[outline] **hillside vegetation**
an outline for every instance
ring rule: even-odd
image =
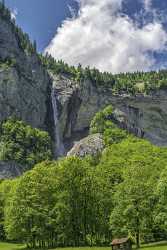
[[[95,68],[92,69],[88,67],[84,68],[79,64],[78,67],[70,66],[62,61],[58,61],[53,58],[48,54],[45,56],[40,56],[42,62],[44,66],[55,74],[64,74],[73,80],[81,83],[86,80],[90,80],[96,87],[100,87],[111,88],[114,94],[118,94],[127,93],[133,95],[142,93],[144,94],[148,94],[153,91],[160,89],[167,89],[167,70],[154,71],[146,72],[122,73],[118,74],[114,74],[107,72],[101,72]]]
[[[37,129],[33,128],[22,121],[16,120],[15,118],[11,118],[5,121],[0,124],[0,160],[5,161],[14,161],[19,164],[20,164],[29,168],[35,164],[46,159],[50,159],[52,155],[51,150],[51,140],[47,132]]]
[[[46,161],[39,164],[19,178],[14,180],[7,180],[2,182],[0,186],[0,205],[1,239],[15,240],[26,243],[28,247],[50,248],[63,246],[108,245],[113,237],[131,236],[139,247],[139,239],[143,242],[155,241],[165,239],[167,235],[167,230],[165,222],[167,214],[166,211],[167,202],[166,197],[167,170],[166,166],[167,158],[167,149],[154,146],[145,140],[139,139],[117,128],[110,119],[112,112],[112,107],[110,106],[97,114],[93,120],[91,126],[91,133],[97,132],[97,130],[103,134],[107,146],[103,153],[93,158],[89,157],[81,159],[77,157],[71,157],[63,158],[57,161]]]

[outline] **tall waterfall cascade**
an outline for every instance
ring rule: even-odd
[[[54,122],[54,131],[55,147],[55,155],[56,157],[63,156],[65,151],[63,143],[61,139],[59,127],[58,113],[57,104],[57,100],[55,90],[56,89],[52,88],[51,96],[53,112]]]

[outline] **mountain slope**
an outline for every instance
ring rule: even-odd
[[[25,121],[30,124],[34,127],[39,127],[45,129],[47,128],[47,124],[48,114],[50,112],[48,108],[50,79],[49,78],[47,72],[41,64],[38,56],[28,39],[28,36],[21,31],[14,23],[10,18],[8,9],[3,8],[2,3],[0,6],[0,121],[4,120],[10,116],[15,116]]]

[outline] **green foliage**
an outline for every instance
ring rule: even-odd
[[[167,218],[167,166],[162,172],[155,192],[157,200],[157,204],[156,209],[154,213],[154,214],[156,229],[158,228],[161,234],[166,235],[167,233],[167,226],[166,222]]]
[[[153,220],[154,216],[153,212],[156,206],[156,199],[155,192],[157,179],[159,178],[159,175],[166,165],[167,153],[166,149],[162,149],[158,148],[143,140],[139,140],[134,143],[129,140],[124,140],[119,147],[122,147],[122,150],[119,149],[120,157],[118,158],[123,158],[125,160],[123,164],[124,165],[122,178],[124,179],[120,184],[116,186],[114,198],[115,203],[115,207],[111,214],[110,220],[111,228],[115,236],[119,236],[133,235],[136,239],[136,243],[139,247],[139,241],[148,235],[152,235],[152,240],[154,237],[153,229],[155,225]],[[113,154],[111,151],[111,158]]]
[[[129,136],[128,138],[119,143],[114,143],[104,151],[100,159],[96,162],[90,157],[82,159],[75,157],[68,157],[55,162],[46,162],[41,163],[18,179],[12,181],[2,182],[0,186],[0,210],[1,226],[5,229],[6,237],[11,240],[17,240],[25,242],[30,247],[36,247],[71,246],[96,245],[109,244],[113,235],[118,237],[130,235],[136,237],[137,242],[139,237],[144,240],[149,235],[153,240],[157,221],[156,223],[153,216],[158,213],[158,202],[163,204],[163,209],[165,212],[166,197],[165,188],[159,188],[166,185],[166,181],[164,173],[167,160],[167,149],[155,147],[146,141]],[[158,201],[156,194],[157,186],[157,180],[159,180],[158,190],[164,191],[157,194],[163,199]]]
[[[7,58],[4,60],[0,59],[0,69],[2,68],[5,69],[3,68],[7,68],[11,67],[16,66],[16,60],[13,58]]]
[[[94,226],[98,219],[94,216],[95,200],[96,194],[95,189],[96,187],[92,172],[93,166],[91,167],[88,160],[81,160],[74,157],[58,161],[57,163],[46,162],[39,165],[19,179],[18,182],[11,191],[8,197],[5,210],[5,228],[8,238],[11,239],[24,240],[28,246],[35,247],[38,245],[40,247],[50,247],[53,245],[68,245],[77,246],[81,244],[86,244],[88,234],[93,238],[94,232]]]
[[[54,191],[56,187],[53,186],[52,177],[50,174],[50,169],[47,169],[47,175],[45,169],[38,168],[26,174],[19,180],[17,184],[10,193],[8,201],[10,205],[6,206],[5,213],[5,228],[9,239],[15,239],[24,240],[27,244],[32,243],[31,247],[35,247],[35,238],[41,239],[41,237],[45,238],[48,237],[49,231],[52,227],[52,223],[54,223],[54,220],[52,220],[54,201],[56,198]]]
[[[2,181],[0,185],[0,239],[2,240],[6,240],[6,237],[4,227],[5,218],[4,217],[4,208],[7,204],[5,203],[8,198],[9,200],[9,194],[11,190],[17,182],[17,180],[11,180],[13,181],[4,180],[6,181]]]
[[[9,161],[14,161],[16,162],[24,165],[30,167],[39,162],[48,159],[50,159],[51,155],[51,141],[47,132],[41,131],[42,130],[32,128],[24,123],[23,121],[19,121],[11,118],[5,122],[2,123],[0,127],[0,160]]]
[[[79,81],[84,80],[83,70],[81,66],[82,65],[78,65],[78,67],[70,66],[69,65],[65,63],[61,60],[56,61],[51,55],[46,54],[46,56],[43,56],[41,53],[40,58],[40,59],[43,65],[49,70],[55,74],[63,74],[71,78],[75,81]]]
[[[85,80],[90,80],[94,86],[99,87],[108,88],[112,90],[113,94],[124,94],[124,93],[132,95],[137,94],[148,94],[153,91],[160,89],[166,89],[167,85],[167,70],[154,71],[148,72],[121,73],[113,75],[112,73],[106,72],[101,72],[96,68],[90,69],[89,67],[83,68],[80,64],[78,67],[70,66],[62,61],[63,60],[57,61],[50,55],[46,54],[46,56],[40,56],[41,61],[46,68],[51,71],[55,74],[63,74],[71,78],[75,81],[82,83]]]
[[[113,109],[111,105],[109,106],[107,106],[104,110],[100,111],[97,113],[96,114],[93,119],[90,125],[90,132],[93,133],[104,133],[105,129],[107,128],[114,127],[114,125],[111,120],[111,116],[113,111]]]
[[[127,132],[121,129],[120,129],[112,122],[113,118],[113,107],[110,105],[109,105],[103,110],[98,112],[94,117],[90,125],[90,133],[99,133],[103,134],[104,140],[106,145],[110,145],[114,143],[118,143],[125,139],[128,135]]]
[[[125,139],[126,137],[127,139],[127,132],[125,130],[119,129],[117,127],[115,128],[106,128],[104,132],[104,137],[105,143],[106,145],[110,145],[114,143],[118,143]]]

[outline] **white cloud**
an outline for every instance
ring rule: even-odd
[[[135,22],[127,16],[121,13],[121,9],[123,0],[78,0],[80,4],[80,9],[77,17],[71,19],[65,20],[62,25],[58,30],[57,33],[45,51],[52,55],[55,59],[62,59],[66,62],[72,65],[77,65],[80,63],[84,66],[96,67],[103,71],[110,71],[114,73],[124,71],[148,70],[154,66],[155,60],[153,56],[153,52],[160,52],[166,49],[167,35],[160,22],[156,20],[151,23],[146,23],[142,28]],[[145,4],[145,8],[150,8],[150,1],[146,0],[143,0]]]
[[[11,13],[11,18],[15,20],[16,20],[18,13],[18,12],[17,8],[16,8],[12,10]]]
[[[152,6],[152,0],[143,0],[145,10],[148,11],[150,11]]]

